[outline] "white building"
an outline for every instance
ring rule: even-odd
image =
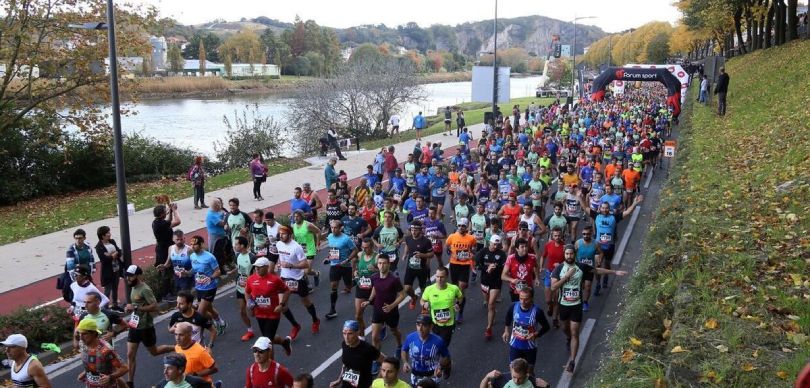
[[[154,70],[163,70],[167,68],[167,48],[168,48],[166,40],[164,37],[160,37],[150,36],[149,40],[152,47],[152,66]]]
[[[231,66],[231,72],[230,76],[237,77],[257,77],[280,76],[280,70],[278,66],[273,64],[256,64],[234,63]]]

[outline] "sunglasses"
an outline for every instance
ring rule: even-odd
[[[269,349],[264,349],[264,350],[256,348],[254,348],[252,349],[253,353],[257,353],[262,354],[267,353]]]

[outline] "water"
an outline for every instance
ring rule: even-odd
[[[259,114],[272,116],[276,120],[283,123],[289,105],[293,102],[292,98],[275,95],[237,95],[225,97],[153,100],[142,101],[134,107],[135,115],[122,117],[122,130],[126,133],[138,132],[181,147],[185,147],[210,156],[214,156],[214,141],[224,141],[226,128],[223,122],[224,114],[232,119],[235,111],[240,112],[247,106],[258,104]],[[471,82],[423,84],[429,98],[419,104],[407,107],[400,113],[403,129],[409,129],[413,117],[421,110],[427,115],[434,115],[440,107],[471,101]],[[510,82],[511,98],[533,96],[540,77],[528,77],[526,78],[512,78]],[[290,150],[287,156],[292,156]]]

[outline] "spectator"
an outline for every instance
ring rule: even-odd
[[[384,158],[383,167],[387,174],[388,175],[389,183],[388,189],[390,190],[392,186],[393,179],[395,176],[395,172],[398,166],[398,161],[394,154],[395,149],[394,146],[389,146],[384,154]]]
[[[203,160],[203,156],[196,156],[194,163],[191,167],[188,174],[188,178],[192,183],[194,194],[194,209],[206,208],[208,207],[204,201],[204,186],[206,177],[204,168],[202,164]]]
[[[104,290],[104,295],[110,299],[111,303],[110,308],[116,310],[122,311],[118,303],[118,288],[123,269],[129,265],[124,262],[121,256],[122,251],[111,237],[110,227],[106,226],[102,226],[97,229],[97,235],[99,240],[95,247],[98,256],[101,263],[101,284]]]
[[[332,127],[330,127],[327,132],[327,140],[330,145],[334,148],[336,155],[340,160],[348,160],[342,155],[338,141],[337,134],[336,130]]]
[[[330,157],[325,168],[324,172],[326,187],[327,189],[331,188],[334,183],[338,180],[338,175],[335,170],[335,166],[337,162],[337,157]]]
[[[720,76],[718,77],[718,81],[714,91],[714,94],[718,95],[718,108],[717,115],[724,116],[726,112],[726,97],[728,90],[730,79],[729,75],[725,72],[725,68],[721,66],[720,71]]]

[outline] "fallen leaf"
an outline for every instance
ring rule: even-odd
[[[642,341],[634,337],[630,337],[629,342],[630,340],[631,345],[636,346],[640,346],[642,345]]]
[[[758,353],[758,349],[756,350],[752,353],[752,357],[754,358],[758,358],[759,354]]]
[[[666,388],[667,386],[666,380],[663,380],[665,379],[659,377],[655,382],[654,387],[655,388]]]
[[[747,372],[749,372],[755,369],[755,368],[752,364],[748,363],[746,363],[742,365],[741,370]]]
[[[704,323],[704,327],[711,330],[717,329],[718,325],[717,319],[711,318]]]
[[[670,329],[671,327],[672,321],[669,319],[664,319],[663,322],[663,324],[666,329]]]
[[[713,381],[714,380],[717,378],[717,375],[715,371],[714,370],[710,370],[706,373],[705,377]]]
[[[685,352],[689,351],[685,349],[679,345],[677,346],[675,346],[671,351],[671,353],[679,353]]]
[[[781,379],[785,380],[789,377],[788,376],[787,372],[781,370],[776,372],[777,377],[778,377]]]
[[[728,352],[729,348],[727,346],[720,344],[722,345],[719,345],[715,346],[716,349],[722,353]]]
[[[794,286],[801,286],[803,282],[802,283],[802,278],[800,274],[799,274],[792,273],[788,275],[791,277]]]
[[[668,327],[662,334],[662,338],[665,340],[667,340],[671,335],[671,331]]]
[[[635,352],[630,349],[628,349],[623,351],[621,358],[622,363],[627,363],[631,361],[635,356]]]

